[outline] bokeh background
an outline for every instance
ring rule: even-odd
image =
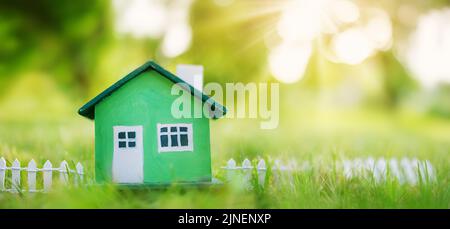
[[[84,162],[90,170],[93,165],[93,122],[78,115],[77,109],[107,87],[151,58],[173,72],[177,64],[200,64],[205,67],[204,82],[280,82],[280,126],[273,130],[260,130],[258,119],[223,119],[212,122],[211,131],[214,169],[231,157],[238,159],[263,157],[304,159],[322,161],[332,158],[365,156],[382,157],[400,157],[407,156],[430,160],[447,177],[450,157],[450,2],[445,0],[424,1],[420,0],[377,1],[361,0],[223,0],[70,0],[11,1],[0,0],[0,153],[11,160],[16,157],[26,160],[33,158],[41,162],[47,159],[58,161],[65,159]]]

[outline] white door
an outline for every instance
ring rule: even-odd
[[[112,172],[113,180],[116,183],[143,183],[143,126],[113,126],[114,138],[114,148]]]

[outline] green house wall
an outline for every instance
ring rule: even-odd
[[[144,183],[163,183],[207,181],[211,181],[211,164],[209,119],[205,117],[199,118],[177,119],[172,116],[171,111],[172,102],[180,96],[171,95],[172,82],[155,71],[148,71],[133,79],[96,105],[95,110],[95,169],[97,182],[112,182],[112,162],[114,149],[113,126],[120,125],[126,126],[143,125]],[[192,151],[170,152],[158,152],[157,123],[167,124],[184,123],[192,123],[194,147]],[[203,102],[190,95],[189,97],[193,106],[201,107]]]

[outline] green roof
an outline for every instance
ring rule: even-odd
[[[196,89],[191,85],[185,82],[185,81],[166,70],[157,64],[153,61],[149,61],[143,65],[133,71],[95,97],[79,109],[78,113],[81,115],[90,119],[95,119],[95,106],[122,86],[142,73],[148,71],[154,70],[174,83],[183,83],[179,86],[185,87],[189,87],[184,89],[188,90],[194,96],[209,104],[214,110],[218,109],[224,116],[226,112],[226,108],[222,105],[218,103],[208,96],[204,94],[200,91]],[[212,118],[220,118],[215,116]]]

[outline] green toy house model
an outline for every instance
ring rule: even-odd
[[[200,91],[202,86],[187,82],[192,81],[192,72],[198,71],[196,77],[202,77],[198,66],[192,71],[193,66],[185,66],[188,70],[179,74],[187,74],[185,78],[176,76],[155,63],[150,61],[130,73],[97,96],[79,109],[79,114],[95,121],[95,170],[97,183],[112,182],[122,184],[168,184],[176,182],[211,182],[212,177],[211,172],[210,138],[209,117],[196,118],[192,114],[190,118],[176,118],[171,114],[172,104],[176,99],[185,98],[190,99],[192,110],[201,108],[206,104],[213,118],[218,118],[226,113],[225,108]],[[177,95],[172,95],[171,90],[174,84],[190,92],[190,96],[181,97]]]

